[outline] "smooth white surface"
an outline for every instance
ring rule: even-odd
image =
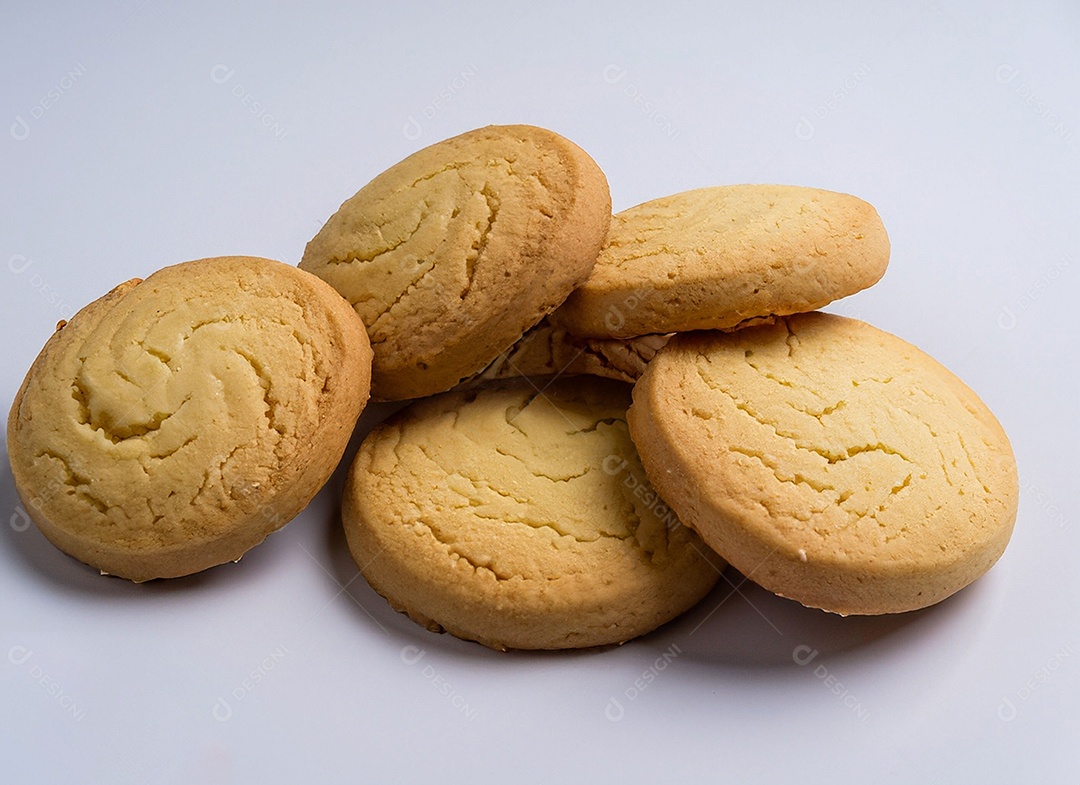
[[[1024,488],[1014,540],[986,578],[934,609],[899,617],[841,620],[727,581],[685,618],[617,650],[543,655],[501,654],[417,628],[369,590],[344,550],[336,519],[341,473],[301,516],[242,560],[191,578],[138,586],[100,577],[57,551],[21,518],[5,460],[0,487],[0,780],[11,783],[512,782],[785,782],[970,783],[1074,781],[1078,765],[1080,617],[1076,304],[1080,289],[1080,15],[1074,3],[663,3],[648,11],[625,3],[541,2],[371,8],[368,3],[264,6],[134,0],[91,4],[4,3],[0,8],[0,300],[3,330],[0,408],[7,411],[25,371],[57,321],[121,281],[181,260],[239,252],[298,262],[305,243],[339,204],[378,172],[423,145],[487,123],[524,122],[551,127],[583,145],[607,172],[616,209],[690,187],[739,182],[792,183],[852,192],[876,204],[892,236],[892,265],[879,286],[832,307],[901,335],[943,361],[985,398],[1011,435]]]

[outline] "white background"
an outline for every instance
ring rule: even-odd
[[[589,150],[608,175],[616,210],[668,193],[712,184],[758,182],[801,184],[855,193],[876,205],[892,237],[892,264],[880,285],[831,308],[894,332],[941,359],[984,398],[1013,438],[1023,489],[1015,535],[1005,556],[983,580],[933,609],[896,617],[840,619],[772,597],[733,575],[688,616],[620,649],[556,654],[500,654],[416,627],[369,590],[345,551],[336,518],[341,472],[306,512],[239,562],[186,579],[140,585],[104,578],[56,551],[21,516],[5,460],[0,488],[0,781],[15,783],[473,782],[669,782],[698,779],[750,782],[1004,783],[1074,781],[1080,758],[1080,617],[1076,307],[1080,277],[1080,13],[1075,3],[685,3],[668,0],[648,10],[627,3],[543,2],[372,8],[368,2],[266,6],[131,0],[88,4],[0,3],[0,406],[6,411],[26,370],[56,322],[121,281],[182,260],[225,254],[263,255],[294,263],[322,222],[369,178],[421,146],[487,123],[530,122],[557,130]],[[792,653],[819,652],[803,666]]]

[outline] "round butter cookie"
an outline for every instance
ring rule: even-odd
[[[647,482],[624,421],[631,394],[627,385],[609,380],[582,377],[556,381],[541,394],[526,382],[449,393],[415,403],[378,427],[364,441],[348,476],[343,505],[343,523],[352,555],[372,587],[419,624],[497,649],[563,649],[620,643],[650,631],[696,604],[715,583],[724,564],[675,518]]]
[[[377,177],[341,206],[306,248],[300,267],[326,280],[352,304],[367,326],[374,352],[372,395],[384,401],[420,397],[448,390],[464,378],[480,371],[567,297],[592,269],[610,223],[610,197],[605,175],[584,151],[556,133],[530,125],[487,126],[421,149]]]
[[[703,332],[678,335],[653,359],[636,386],[628,423],[650,480],[686,523],[735,567],[765,588],[803,604],[842,614],[882,614],[918,609],[940,601],[974,581],[993,565],[1008,544],[1018,510],[1018,477],[1009,441],[999,423],[975,394],[944,367],[912,345],[860,321],[821,313],[788,316],[769,326],[753,327],[731,333]]]
[[[732,185],[694,190],[646,202],[615,215],[605,244],[590,276],[551,317],[575,335],[618,338],[701,329],[722,329],[754,323],[766,317],[814,310],[878,282],[888,265],[890,246],[886,231],[874,207],[854,196],[811,188],[777,185]]]
[[[7,446],[16,486],[32,519],[55,546],[103,572],[136,581],[185,575],[236,559],[295,516],[320,489],[338,463],[368,395],[371,356],[362,322],[338,293],[316,277],[279,262],[249,257],[224,257],[187,262],[126,283],[81,310],[51,337],[31,368],[15,400],[8,421]]]

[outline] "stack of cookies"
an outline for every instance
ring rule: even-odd
[[[1015,520],[1019,487],[1009,441],[990,411],[959,379],[918,349],[870,325],[815,310],[878,282],[889,261],[889,240],[874,207],[852,196],[802,187],[745,185],[708,188],[657,199],[612,216],[607,179],[588,153],[553,132],[529,126],[491,126],[425,148],[380,175],[345,203],[308,245],[298,269],[263,259],[227,258],[184,263],[122,286],[80,312],[51,339],[28,374],[9,419],[8,446],[17,486],[40,529],[60,548],[103,571],[135,580],[182,575],[236,558],[300,511],[329,477],[367,400],[416,400],[366,436],[349,474],[341,511],[349,548],[365,577],[391,604],[421,624],[496,648],[556,649],[622,643],[676,617],[707,595],[727,563],[776,594],[838,614],[891,614],[935,604],[983,575],[1005,550]]]

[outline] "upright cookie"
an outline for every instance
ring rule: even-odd
[[[185,575],[238,558],[295,516],[321,488],[339,461],[368,395],[371,356],[362,322],[340,296],[316,277],[279,262],[249,257],[226,257],[189,262],[165,268],[143,281],[131,280],[83,309],[53,335],[35,361],[15,399],[8,422],[7,445],[16,486],[32,519],[57,547],[104,572],[137,581]]]
[[[671,335],[648,335],[626,340],[579,338],[544,319],[479,373],[463,383],[467,384],[521,377],[592,375],[632,383],[640,377],[649,361],[669,339]]]
[[[629,386],[611,380],[584,378],[557,381],[542,394],[523,383],[456,392],[417,402],[374,430],[363,443],[347,480],[342,516],[350,549],[364,576],[388,601],[420,624],[498,649],[559,649],[619,643],[650,631],[695,604],[716,583],[722,563],[702,545],[696,534],[681,525],[647,483],[626,427],[625,412],[630,400]]]
[[[308,245],[299,266],[331,283],[354,307],[367,326],[374,352],[372,394],[383,401],[419,397],[446,390],[482,369],[565,299],[591,271],[610,222],[610,197],[604,173],[584,151],[558,134],[537,127],[516,125],[480,128],[425,148],[384,172],[344,203]]]
[[[650,201],[614,215],[607,240],[590,276],[551,317],[575,335],[624,338],[647,334],[729,328],[771,316],[810,311],[874,284],[884,273],[889,259],[889,240],[875,208],[854,196],[811,188],[771,185],[735,185],[694,190]]]
[[[753,327],[728,334],[706,332],[678,335],[654,358],[636,387],[628,421],[650,480],[686,523],[735,567],[766,588],[807,605],[843,614],[878,614],[914,610],[941,601],[985,573],[1003,552],[1013,530],[1018,500],[1017,473],[1009,442],[998,422],[976,395],[949,371],[912,345],[859,321],[818,313],[790,316],[770,326]]]

